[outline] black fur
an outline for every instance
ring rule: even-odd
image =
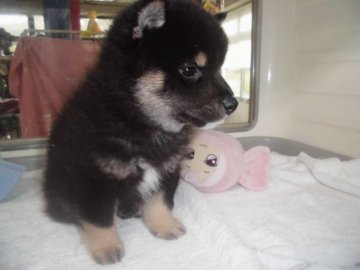
[[[231,91],[219,73],[227,48],[227,39],[216,18],[207,13],[199,7],[186,0],[165,0],[165,23],[159,27],[143,27],[141,36],[136,36],[139,15],[143,8],[154,1],[141,0],[135,3],[125,10],[114,22],[97,63],[59,115],[49,138],[48,161],[44,186],[48,215],[59,221],[74,223],[84,220],[97,226],[106,227],[112,225],[115,206],[120,217],[138,216],[144,197],[138,190],[144,171],[139,164],[141,159],[158,170],[161,179],[159,190],[164,191],[167,204],[172,208],[174,195],[179,179],[179,161],[194,126],[202,126],[209,122],[217,121],[229,113],[223,107],[224,100],[234,101]],[[207,55],[206,67],[199,67],[202,76],[196,81],[183,78],[178,69],[185,63],[193,64],[193,59],[200,51]],[[154,116],[150,117],[148,111],[158,110],[155,100],[139,102],[138,96],[148,91],[166,105],[171,111],[164,110],[164,114],[159,111],[158,115],[176,123],[167,129]],[[125,167],[135,167],[123,179],[104,172],[98,164],[98,159],[117,160]],[[150,80],[144,88],[144,82],[138,84],[148,72],[159,72],[161,78],[160,82]],[[161,89],[152,89],[157,82],[161,85]],[[169,160],[172,169],[165,167]]]

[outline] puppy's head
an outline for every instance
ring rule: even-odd
[[[191,125],[199,127],[213,127],[223,122],[226,117],[235,110],[238,104],[230,88],[220,74],[220,69],[225,57],[227,49],[227,38],[220,25],[219,20],[188,0],[155,0],[151,1],[144,1],[137,15],[137,19],[133,28],[132,38],[136,46],[136,57],[137,75],[134,96],[141,105],[141,109],[150,119],[166,131],[177,132],[186,125]]]

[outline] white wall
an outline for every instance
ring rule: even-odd
[[[254,129],[248,132],[238,133],[235,136],[274,136],[288,138],[354,157],[360,157],[360,0],[263,0],[263,13],[259,117],[258,122]]]

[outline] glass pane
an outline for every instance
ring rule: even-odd
[[[222,74],[235,94],[239,101],[239,105],[236,111],[227,119],[226,123],[249,123],[249,115],[250,83],[251,51],[252,44],[251,41],[252,20],[251,9],[251,4],[247,5],[236,9],[228,13],[227,18],[223,24],[223,27],[229,39],[229,46],[225,61],[222,70]]]
[[[45,29],[45,26],[44,19],[43,15],[35,15],[34,18],[35,29]]]
[[[21,35],[24,30],[28,28],[28,17],[24,15],[0,15],[0,27],[7,30],[5,31],[13,35],[17,36]]]
[[[59,35],[56,31],[65,31],[57,28],[49,28],[49,13],[52,20],[54,15],[66,15],[66,20],[70,19],[69,7],[60,7],[62,13],[47,12],[43,5],[43,1],[36,1],[10,0],[0,8],[0,29],[2,36],[0,52],[0,70],[1,74],[0,89],[0,139],[43,137],[47,135],[53,120],[52,114],[42,106],[52,109],[57,106],[57,100],[67,98],[62,89],[55,88],[57,83],[46,73],[54,68],[56,76],[64,83],[57,86],[67,85],[81,79],[78,71],[72,71],[73,66],[71,60],[75,63],[84,62],[84,66],[79,70],[86,70],[91,64],[101,45],[101,38],[105,35],[100,36],[88,35],[89,11],[96,10],[97,17],[96,21],[102,32],[108,31],[114,18],[123,7],[129,4],[133,0],[101,1],[90,1],[80,0],[80,32]],[[251,75],[251,49],[253,45],[251,40],[252,24],[252,3],[228,11],[228,15],[222,26],[229,37],[229,50],[222,71],[224,77],[233,90],[239,101],[239,107],[227,120],[225,127],[229,124],[238,129],[243,124],[249,123],[252,92],[250,83],[253,79]],[[26,36],[32,45],[26,44],[17,47],[24,49],[30,46],[33,53],[41,58],[32,58],[37,64],[28,63],[17,66],[19,58],[15,56],[16,45]],[[14,84],[9,79],[11,65],[15,75],[24,74],[31,74],[28,82],[18,81]],[[41,133],[26,133],[29,129],[24,126],[25,120],[20,120],[23,115],[34,118],[29,120],[28,125],[33,127],[39,125],[44,127]],[[53,93],[49,95],[41,91],[31,93],[31,87],[32,82],[38,86],[50,85],[45,89],[52,89]],[[24,94],[14,91],[10,91],[11,85],[26,85],[26,95],[30,93],[30,96],[24,99]],[[43,65],[43,72],[36,73],[37,65]],[[70,22],[66,21],[66,31],[71,31]],[[230,5],[241,3],[245,1],[233,0]],[[74,48],[74,44],[81,41],[85,44]],[[26,112],[23,106],[33,109]],[[36,99],[38,104],[30,103]],[[41,36],[45,41],[39,42]],[[94,42],[99,44],[92,47]],[[62,3],[71,1],[58,1]],[[227,8],[227,0],[224,7]],[[71,42],[71,46],[66,40]],[[79,48],[83,48],[82,52]]]
[[[99,18],[95,20],[98,24],[101,30],[101,31],[105,32],[109,30],[112,24],[113,19],[99,19]],[[81,28],[82,31],[86,31],[88,27],[89,21],[89,19],[87,18],[81,18],[80,22]]]

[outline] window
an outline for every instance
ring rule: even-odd
[[[103,32],[105,32],[109,30],[112,24],[113,20],[114,19],[105,19],[97,18],[96,21],[98,24],[100,28]],[[88,26],[89,19],[87,18],[81,18],[80,21],[80,26],[82,31],[86,31]]]
[[[229,38],[229,44],[228,53],[222,69],[222,74],[225,79],[233,90],[239,102],[237,110],[230,116],[222,127],[226,132],[236,132],[250,128],[256,123],[257,111],[257,87],[259,79],[258,57],[259,49],[260,25],[252,18],[258,18],[261,6],[261,0],[226,0],[225,4],[228,14],[226,19],[222,25]],[[14,36],[11,42],[12,46],[6,49],[9,53],[13,53],[15,49],[17,38],[27,29],[45,30],[44,15],[44,9],[40,1],[34,1],[12,0],[7,2],[0,11],[0,28],[4,28],[7,32]],[[81,30],[86,31],[88,23],[88,10],[96,10],[98,16],[96,20],[99,25],[101,30],[105,32],[109,30],[113,18],[118,13],[129,3],[134,0],[124,0],[113,2],[105,1],[99,2],[82,0],[80,13],[81,17]],[[7,74],[2,78],[0,90],[4,89],[8,90]],[[45,35],[43,31],[29,34],[29,35],[40,36]],[[82,38],[96,41],[101,39],[94,38],[84,35]],[[3,61],[9,66],[9,57],[5,56]],[[10,138],[26,137],[19,133],[20,135],[15,134]],[[8,98],[8,95],[0,94],[0,98]],[[17,112],[16,110],[16,116],[25,115]],[[46,27],[49,29],[59,29],[52,27]],[[80,36],[75,35],[75,41]],[[54,61],[51,57],[47,61]]]
[[[32,16],[34,17],[34,23],[35,29],[40,29],[38,30],[45,29],[44,16],[42,15],[36,15]]]
[[[15,36],[20,36],[24,29],[28,29],[29,28],[28,23],[28,17],[25,15],[0,15],[0,24],[2,28],[6,29],[7,32]]]
[[[239,102],[238,109],[228,118],[227,123],[245,123],[249,122],[250,77],[251,57],[251,37],[252,23],[251,4],[241,7],[229,12],[226,19],[223,24],[223,27],[229,39],[229,46],[225,61],[222,70],[222,75],[232,89]]]

